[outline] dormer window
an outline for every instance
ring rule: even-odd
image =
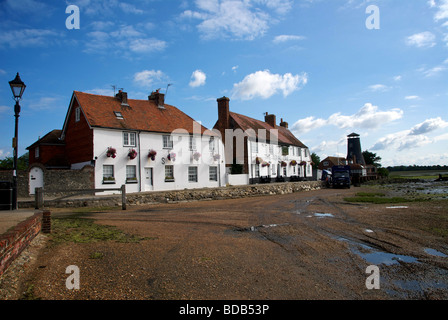
[[[116,118],[122,120],[120,119],[124,119],[122,113],[117,111],[114,111],[114,113],[116,117]]]

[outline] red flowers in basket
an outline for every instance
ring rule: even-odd
[[[155,155],[156,157],[157,153],[155,150],[151,149],[149,152],[148,156],[153,162],[155,159]]]
[[[137,151],[135,149],[131,149],[128,154],[128,156],[131,160],[136,158],[137,156]]]
[[[116,149],[111,147],[109,147],[107,151],[106,156],[109,157],[115,158],[116,156]]]

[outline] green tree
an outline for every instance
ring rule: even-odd
[[[20,157],[18,158],[17,167],[18,170],[25,170],[28,168],[29,160],[29,153],[27,152]],[[7,170],[12,170],[13,168],[13,157],[6,157],[5,159],[1,160],[0,161],[0,169]]]
[[[381,167],[380,160],[381,162],[382,158],[376,155],[378,154],[370,152],[367,150],[365,151],[363,151],[362,154],[367,165],[373,165],[378,168]]]
[[[311,155],[311,159],[314,165],[312,166],[317,167],[320,163],[321,159],[320,158],[317,154],[313,152]]]

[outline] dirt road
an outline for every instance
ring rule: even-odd
[[[131,207],[125,210],[84,214],[84,218],[94,219],[97,224],[115,226],[126,233],[145,238],[135,243],[118,243],[110,240],[91,243],[69,243],[44,247],[36,260],[24,274],[21,292],[32,289],[32,297],[43,299],[87,299],[91,300],[126,299],[170,300],[175,299],[221,300],[234,299],[278,300],[315,299],[373,300],[382,299],[448,299],[448,213],[447,200],[387,204],[351,203],[344,201],[344,197],[373,190],[367,187],[349,189],[328,189],[277,196],[170,204],[161,204]],[[80,273],[80,290],[69,290],[66,286],[66,268],[71,265],[78,266]],[[367,289],[366,280],[369,284],[379,285],[379,289]],[[372,265],[377,267],[376,272],[365,272]],[[54,211],[53,216],[65,214]]]

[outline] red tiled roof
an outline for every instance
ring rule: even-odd
[[[286,128],[281,126],[277,126],[273,127],[267,123],[263,121],[255,119],[239,114],[230,111],[230,116],[240,128],[244,131],[251,129],[253,129],[258,138],[258,130],[262,129],[266,129],[266,140],[270,141],[270,129],[278,129],[278,143],[281,144],[297,146],[303,148],[308,148],[299,140]]]
[[[193,132],[193,124],[196,123],[198,129],[199,127],[202,135],[207,128],[201,125],[189,116],[172,105],[165,104],[163,109],[158,107],[155,101],[151,100],[142,100],[128,99],[129,106],[122,106],[120,99],[110,96],[104,96],[74,91],[74,94],[88,122],[91,127],[96,127],[131,130],[135,130],[153,132],[170,133],[177,129],[182,129],[191,134],[199,132]],[[118,119],[113,111],[122,113],[123,119]]]

